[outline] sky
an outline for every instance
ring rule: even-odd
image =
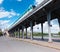
[[[9,29],[12,25],[13,24],[17,21],[15,20],[19,20],[17,19],[21,18],[22,14],[28,9],[30,5],[36,5],[36,6],[40,4],[40,3],[44,1],[42,0],[0,0],[0,28],[3,30],[9,27]],[[52,33],[56,33],[59,32],[59,28],[58,21],[59,20],[55,19],[51,21],[51,26],[52,24],[51,31]],[[41,33],[41,24],[37,25],[33,27],[34,28],[34,32],[39,32],[40,31]],[[44,31],[44,32],[48,32],[48,27],[47,29],[48,25],[47,27],[47,22],[44,23],[44,29],[43,27]],[[28,31],[30,31],[30,27],[29,26]],[[39,28],[39,29],[36,28],[40,27]]]

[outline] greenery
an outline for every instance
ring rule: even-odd
[[[1,31],[0,34],[1,37],[3,35]]]
[[[42,36],[42,33],[33,33],[33,36]],[[47,33],[43,33],[43,36],[47,36],[49,34]]]
[[[60,32],[58,32],[58,35],[60,35]]]
[[[42,36],[42,33],[38,33],[40,32],[36,33],[34,31],[33,36]],[[49,34],[47,33],[43,33],[43,36],[47,36]],[[16,32],[13,34],[17,33],[16,34],[18,37],[18,32]],[[22,32],[20,32],[20,36],[22,36]],[[26,36],[26,33],[24,33],[24,36]]]

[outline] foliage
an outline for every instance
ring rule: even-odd
[[[1,31],[0,34],[1,37],[3,35]]]
[[[42,33],[33,33],[33,36],[42,36]],[[43,33],[44,36],[49,35],[47,33]]]
[[[60,35],[60,32],[58,32],[58,35]]]

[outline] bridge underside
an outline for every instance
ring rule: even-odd
[[[45,21],[48,21],[48,26],[50,26],[50,24],[49,24],[50,22],[49,19],[52,20],[56,18],[59,20],[59,24],[60,24],[60,0],[52,0],[53,1],[36,12],[27,18],[25,17],[26,19],[22,20],[22,22],[20,22],[18,25],[15,26],[9,30],[10,33],[11,31],[13,32],[13,31],[15,31],[15,28],[18,31],[18,27],[19,29],[22,29],[23,26],[24,26],[24,28],[28,28],[28,27],[31,27],[35,25],[35,22],[36,24],[40,24],[41,23],[41,24],[44,23]],[[31,25],[32,22],[32,25]],[[33,29],[33,28],[30,28]],[[49,17],[51,17],[49,18]],[[50,37],[50,38],[52,38]],[[34,9],[33,9],[34,10]],[[33,31],[32,31],[33,32]],[[49,33],[50,34],[50,33]]]

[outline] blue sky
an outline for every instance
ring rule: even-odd
[[[28,9],[30,5],[34,5],[35,3],[36,6],[42,2],[44,0],[0,0],[0,28],[3,29],[8,28],[6,27],[11,27],[12,24],[19,18],[20,18],[21,15]],[[57,19],[54,20],[50,23],[54,26],[51,27],[51,31],[53,32],[58,32],[59,30],[58,26],[58,22]],[[39,25],[37,25],[34,27],[35,31],[41,31],[40,23]],[[46,24],[44,25],[44,29],[47,29],[43,32],[47,32],[49,30],[45,27],[47,27],[47,22],[43,24]],[[37,26],[38,28],[39,26],[40,30],[37,30]],[[28,30],[29,30],[29,29],[28,28]],[[56,31],[56,30],[57,30],[58,31]]]
[[[35,0],[0,0],[0,22],[3,22],[3,24],[1,24],[0,28],[5,28],[9,26],[7,25],[10,25],[14,23],[18,18],[20,18],[21,15],[27,10],[29,6],[34,4]],[[5,25],[5,23],[6,23],[6,24]]]

